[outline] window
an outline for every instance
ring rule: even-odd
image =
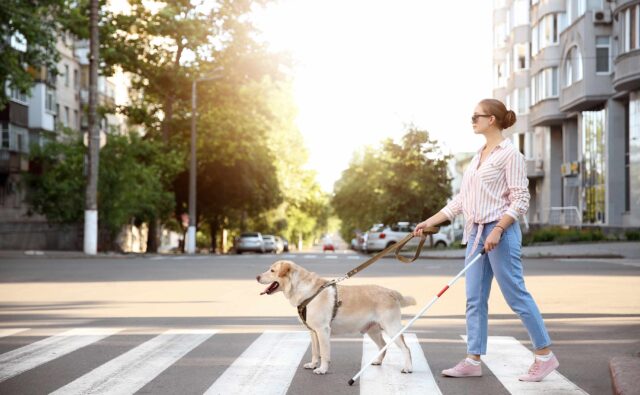
[[[583,71],[582,56],[577,46],[573,46],[567,54],[567,57],[565,61],[565,72],[564,76],[565,80],[564,86],[566,87],[571,85],[575,82],[582,80],[583,76]]]
[[[596,73],[610,73],[610,36],[596,36]]]
[[[628,52],[632,50],[640,48],[640,10],[640,5],[636,5],[626,9],[623,13],[623,52]]]
[[[63,122],[64,127],[68,127],[70,123],[70,118],[69,120],[70,114],[68,105],[64,107],[65,110]]]
[[[79,74],[78,69],[74,69],[74,74],[73,79],[74,89],[79,89]]]
[[[53,114],[54,110],[57,114],[59,111],[59,107],[58,109],[55,100],[55,90],[50,87],[47,85],[45,88],[45,109]]]
[[[572,85],[573,81],[573,70],[572,61],[570,56],[567,56],[567,57],[565,61],[565,87]]]
[[[495,79],[494,84],[496,88],[506,86],[506,81],[505,64],[503,63],[499,63],[494,66],[495,68]]]
[[[65,82],[65,86],[68,87],[69,85],[70,76],[69,73],[69,66],[65,64],[64,66],[65,70],[65,76],[64,74]]]
[[[8,149],[10,146],[10,138],[9,125],[7,122],[3,122],[0,124],[1,128],[0,143],[0,148],[4,148]]]
[[[603,0],[566,0],[566,8],[569,25],[572,23],[583,15],[584,15],[587,10],[602,10],[604,7]]]
[[[527,42],[522,44],[514,44],[514,71],[525,70],[529,68],[529,46]]]
[[[75,129],[80,130],[80,122],[78,114],[78,110],[74,110],[74,112],[73,125]]]
[[[554,98],[558,96],[558,67],[550,67],[542,70],[532,78],[532,105],[549,98]]]
[[[548,14],[541,18],[536,25],[532,28],[532,55],[536,55],[541,50],[549,46],[558,44],[558,40],[559,32],[563,30],[566,26],[566,19],[564,13],[558,13],[554,14]]]
[[[512,7],[510,11],[510,15],[512,19],[511,23],[511,27],[514,27],[522,25],[529,25],[529,0],[514,0]]]
[[[606,203],[605,191],[606,163],[605,159],[606,155],[606,110],[598,111],[586,111],[582,112],[582,181],[583,185],[582,192],[582,201],[583,223],[606,223],[605,213]]]
[[[20,89],[14,88],[12,87],[10,91],[10,96],[11,100],[22,103],[22,104],[26,104],[28,99],[27,95],[19,90]]]
[[[501,48],[505,45],[506,35],[506,27],[504,23],[500,23],[500,24],[495,25],[494,34],[494,48]]]
[[[517,108],[516,110],[517,114],[526,114],[528,111],[527,94],[527,90],[523,88],[521,88],[516,90],[517,94]]]

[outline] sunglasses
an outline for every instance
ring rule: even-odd
[[[481,114],[476,114],[472,115],[471,119],[473,123],[477,122],[478,118],[481,117],[490,117],[493,115]]]

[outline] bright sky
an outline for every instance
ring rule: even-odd
[[[299,109],[298,124],[310,153],[309,167],[318,171],[318,180],[325,191],[332,191],[334,183],[348,166],[354,152],[366,145],[375,145],[386,137],[399,138],[411,123],[426,130],[453,152],[473,151],[483,144],[483,137],[474,135],[470,123],[470,117],[478,101],[492,95],[492,2],[488,0],[439,1],[431,0],[322,0],[280,0],[268,8],[258,21],[266,39],[277,50],[290,50],[297,62],[294,79],[295,99]]]

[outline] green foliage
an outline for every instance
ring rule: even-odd
[[[110,135],[106,146],[100,151],[98,197],[99,223],[101,228],[107,230],[113,240],[122,227],[133,219],[145,221],[157,214],[167,218],[173,210],[173,194],[167,190],[167,186],[179,168],[182,159],[175,154],[163,152],[159,144],[143,140],[133,133],[129,136]],[[66,130],[67,138],[62,141],[48,143],[44,148],[32,147],[31,157],[36,171],[26,176],[26,181],[29,188],[28,200],[33,211],[45,215],[50,222],[65,223],[79,223],[84,216],[85,196],[84,157],[86,150],[81,141],[73,136],[74,131]]]
[[[568,243],[573,242],[579,242],[600,241],[606,239],[600,228],[584,228],[580,229],[556,227],[546,227],[530,232],[524,236],[523,244],[528,245],[533,243],[546,242]]]
[[[450,180],[447,174],[447,161],[449,157],[442,154],[436,141],[429,138],[428,132],[411,127],[403,137],[400,145],[389,139],[385,140],[377,150],[369,147],[355,156],[348,169],[343,172],[341,179],[336,182],[332,205],[342,222],[341,234],[344,240],[351,240],[355,230],[365,231],[375,223],[384,223],[388,224],[399,221],[407,221],[418,222],[434,214],[445,205],[450,193]]]
[[[55,73],[56,65],[59,59],[59,55],[56,49],[56,42],[58,32],[67,30],[79,34],[85,34],[89,30],[81,23],[84,19],[81,8],[72,6],[74,0],[45,0],[35,1],[13,0],[1,0],[0,5],[0,50],[0,86],[4,87],[8,82],[10,87],[27,94],[35,82],[36,78],[40,78],[40,69],[44,66]],[[14,36],[23,38],[27,43],[25,53],[12,47],[9,39]],[[0,89],[0,110],[7,104],[8,98],[5,89]]]
[[[640,230],[630,230],[625,232],[625,236],[626,240],[631,241],[640,241]]]

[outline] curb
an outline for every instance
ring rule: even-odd
[[[640,395],[640,386],[637,385],[640,381],[640,357],[628,357],[615,357],[611,358],[609,363],[613,394],[620,395]]]

